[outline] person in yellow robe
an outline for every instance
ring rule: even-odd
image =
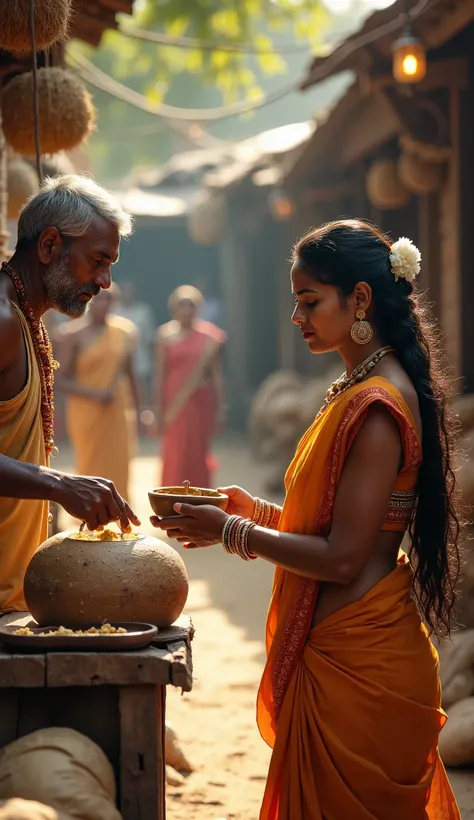
[[[151,521],[191,549],[221,542],[225,550],[248,560],[260,557],[277,565],[266,630],[267,661],[258,695],[257,720],[261,735],[273,751],[259,820],[461,820],[438,750],[438,738],[447,717],[442,710],[437,653],[428,634],[448,634],[459,567],[457,515],[452,467],[452,436],[443,377],[432,342],[433,330],[420,308],[414,282],[420,266],[420,252],[407,238],[393,243],[376,228],[359,220],[346,220],[315,229],[296,244],[290,279],[296,306],[292,317],[313,353],[339,351],[347,370],[329,389],[325,402],[300,442],[285,479],[286,495],[282,510],[235,487],[223,488],[230,498],[226,512],[210,506],[174,505],[179,517]],[[409,540],[408,555],[400,550],[405,534]]]
[[[136,443],[136,429],[139,398],[132,360],[132,356],[138,336],[137,327],[126,318],[113,314],[112,309],[118,290],[115,286],[97,296],[84,317],[62,327],[63,356],[59,383],[68,396],[66,413],[68,434],[74,450],[76,472],[87,475],[103,475],[113,481],[119,492],[129,498],[129,470]]]

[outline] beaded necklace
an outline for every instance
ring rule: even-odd
[[[21,310],[27,322],[32,337],[41,378],[41,412],[46,454],[48,458],[54,448],[54,372],[59,366],[58,362],[54,360],[52,348],[46,328],[42,319],[37,320],[28,302],[23,283],[19,275],[5,261],[0,268],[10,277],[14,286]]]
[[[393,347],[385,346],[377,350],[361,362],[349,375],[343,374],[331,384],[327,392],[323,403],[317,415],[318,418],[339,395],[365,378],[368,374],[385,355],[389,353],[395,352]]]

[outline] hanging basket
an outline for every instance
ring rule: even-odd
[[[0,0],[0,46],[3,50],[16,54],[28,53],[32,51],[30,31],[30,0]],[[36,51],[42,51],[58,41],[66,39],[68,30],[68,25],[72,4],[71,0],[35,0],[35,41]]]
[[[398,175],[402,183],[412,192],[420,196],[424,196],[433,193],[439,189],[442,183],[443,178],[444,166],[438,162],[433,162],[425,160],[414,154],[403,152],[400,157],[398,163]]]
[[[7,184],[8,192],[7,209],[8,219],[13,220],[17,219],[20,211],[25,202],[39,190],[39,185],[37,175],[31,166],[21,159],[16,159],[8,163],[7,170]]]
[[[382,210],[396,210],[404,207],[408,202],[411,196],[410,192],[399,178],[397,171],[397,163],[392,160],[387,160],[383,159],[374,161],[367,174],[366,181],[366,189],[368,197],[372,205]]]
[[[221,194],[214,194],[204,193],[188,216],[188,231],[190,236],[196,244],[208,246],[218,244],[222,239],[227,226],[227,201],[225,196]]]
[[[46,154],[54,154],[59,151],[71,149],[81,143],[91,132],[95,125],[95,112],[90,95],[80,80],[71,72],[58,68],[43,68],[38,71],[39,126],[41,151]],[[17,76],[6,85],[1,96],[1,108],[5,138],[10,145],[17,153],[27,156],[34,156],[36,152],[34,133],[34,107],[33,76],[30,71]]]

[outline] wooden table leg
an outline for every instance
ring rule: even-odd
[[[121,686],[119,694],[121,752],[120,757],[120,807],[124,820],[165,820],[165,751],[164,747],[166,686],[140,685],[140,686]]]

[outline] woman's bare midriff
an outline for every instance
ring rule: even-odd
[[[343,586],[339,584],[325,582],[321,583],[319,590],[311,624],[313,626],[317,625],[330,615],[346,606],[359,600],[374,586],[396,568],[397,560],[401,543],[403,539],[403,533],[387,531],[381,531],[378,542],[371,558],[360,575],[352,583]]]

